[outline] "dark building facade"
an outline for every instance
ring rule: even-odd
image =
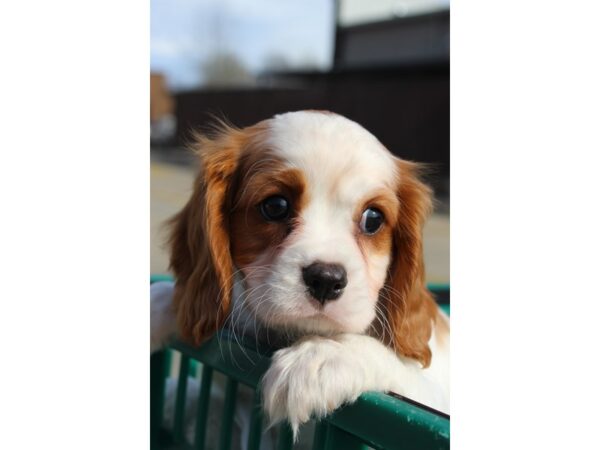
[[[347,27],[337,27],[333,70],[326,72],[275,73],[262,75],[258,88],[248,89],[201,90],[179,93],[176,97],[177,137],[180,144],[187,141],[191,129],[204,129],[215,116],[224,117],[237,126],[246,126],[279,113],[304,109],[326,109],[346,116],[362,125],[378,137],[385,146],[400,157],[432,164],[435,172],[444,178],[449,172],[450,99],[449,72],[449,11],[443,11],[429,14]]]

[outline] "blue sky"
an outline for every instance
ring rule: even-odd
[[[334,27],[333,2],[328,0],[164,0],[151,0],[151,69],[165,73],[169,84],[172,89],[194,88],[202,82],[202,62],[214,52],[224,51],[235,53],[251,72],[258,73],[263,69],[265,61],[270,55],[281,55],[294,67],[300,67],[308,61],[323,69],[329,68],[332,60]]]

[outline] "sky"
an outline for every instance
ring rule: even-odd
[[[174,90],[192,89],[202,83],[202,63],[211,55],[218,52],[231,52],[241,59],[246,68],[255,74],[264,70],[266,61],[274,55],[283,56],[292,69],[308,65],[325,70],[330,68],[333,55],[333,40],[334,30],[333,1],[323,0],[151,0],[151,70],[166,74],[168,86]]]

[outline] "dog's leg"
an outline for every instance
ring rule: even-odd
[[[410,359],[399,358],[394,352],[377,340],[369,336],[350,334],[341,334],[330,338],[316,336],[303,339],[294,345],[276,352],[273,356],[271,366],[265,375],[262,383],[264,407],[272,424],[287,418],[296,436],[300,424],[304,423],[312,417],[320,418],[330,413],[343,404],[355,401],[360,394],[366,391],[392,391],[422,403],[443,410],[447,409],[447,402],[441,389],[424,375],[423,370],[417,362]]]

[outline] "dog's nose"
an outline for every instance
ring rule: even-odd
[[[334,300],[338,298],[342,295],[343,291],[347,284],[347,276],[345,268],[339,264],[332,264],[316,262],[302,269],[302,273],[303,279],[312,297],[313,297],[322,304],[330,300]]]

